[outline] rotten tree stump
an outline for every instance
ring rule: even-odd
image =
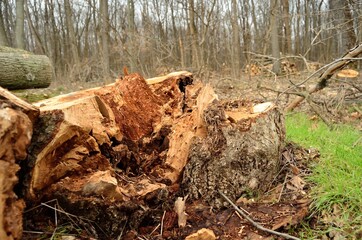
[[[275,176],[279,167],[280,150],[284,140],[284,127],[282,115],[272,103],[255,104],[247,101],[235,101],[221,102],[211,87],[200,82],[193,82],[192,74],[188,72],[176,72],[166,76],[144,80],[139,74],[129,74],[112,84],[56,97],[36,103],[34,108],[40,110],[40,115],[36,119],[32,141],[28,149],[29,155],[23,170],[22,191],[29,208],[47,200],[57,199],[63,209],[90,222],[84,224],[90,227],[95,222],[97,227],[88,230],[100,239],[116,239],[124,227],[137,229],[140,224],[152,215],[152,211],[177,193],[182,182],[182,192],[189,192],[192,198],[203,198],[215,207],[220,207],[224,205],[215,191],[222,190],[233,200],[246,191],[264,191],[267,185]]]

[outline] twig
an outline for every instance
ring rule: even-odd
[[[164,219],[166,212],[167,211],[164,211],[161,221],[161,225],[160,234],[162,238],[163,232]]]
[[[120,233],[118,237],[117,236],[117,240],[121,240],[123,233],[124,230],[127,224],[128,220],[128,218],[125,222],[125,224],[124,224]]]
[[[286,174],[284,180],[284,182],[283,182],[281,190],[277,201],[279,203],[283,192],[284,190],[284,189],[288,175],[289,174]]]
[[[327,81],[331,78],[336,71],[342,69],[351,62],[360,59],[355,57],[362,53],[362,44],[358,44],[355,48],[352,49],[341,58],[324,67],[324,68],[328,66],[328,67],[321,75],[318,79],[318,83],[309,89],[307,93],[311,94],[321,90],[322,89],[327,86]],[[285,108],[285,111],[288,112],[293,110],[306,98],[304,97],[299,96]],[[297,84],[304,84],[310,77],[316,73],[314,73],[301,83]],[[288,91],[289,89],[285,90]]]
[[[240,210],[238,206],[237,206],[225,195],[220,191],[218,191],[220,195],[232,205],[236,211],[252,224],[253,226],[262,231],[264,231],[268,233],[283,237],[287,239],[300,240],[300,238],[295,237],[288,234],[282,233],[272,230],[266,228],[257,223],[253,220],[247,215],[242,211]]]
[[[149,235],[149,236],[153,236],[152,235],[160,226],[160,224],[158,224],[152,231]]]
[[[225,225],[235,212],[234,210],[233,212],[232,212],[228,215],[226,219],[223,223],[222,226],[226,226]]]

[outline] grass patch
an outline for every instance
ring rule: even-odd
[[[55,89],[41,89],[21,90],[13,90],[12,93],[18,97],[30,103],[32,103],[43,100],[47,99],[60,95],[64,89],[62,88],[57,88]]]
[[[361,231],[362,217],[362,141],[357,142],[362,134],[351,126],[343,125],[339,125],[333,130],[329,129],[323,122],[317,121],[311,121],[307,115],[298,113],[290,115],[286,118],[287,140],[295,142],[306,148],[316,148],[320,151],[321,155],[320,161],[311,166],[313,173],[307,180],[313,183],[312,197],[314,201],[313,208],[320,214],[324,221],[329,222],[333,228],[339,229],[344,235],[351,236],[355,236]]]

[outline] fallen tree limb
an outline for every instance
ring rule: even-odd
[[[278,232],[264,227],[259,224],[252,219],[246,214],[225,195],[220,191],[219,190],[219,194],[232,205],[237,212],[241,215],[255,227],[260,230],[265,232],[279,236],[287,239],[300,240],[300,238],[295,237],[288,234]]]
[[[327,82],[335,73],[337,71],[343,68],[347,65],[352,61],[353,61],[355,57],[362,53],[362,43],[351,50],[341,58],[337,60],[326,69],[318,79],[318,83],[312,87],[308,90],[308,94],[311,94],[321,90],[322,89],[326,87],[327,83]],[[294,101],[289,104],[288,105],[285,109],[286,112],[292,111],[306,98],[302,96],[298,96],[298,97],[294,99]]]

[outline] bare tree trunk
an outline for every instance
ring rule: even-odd
[[[252,8],[251,10],[252,18],[254,29],[254,46],[255,46],[257,41],[260,41],[259,27],[258,25],[256,13],[255,5],[254,1],[250,1],[251,3],[251,8]]]
[[[137,64],[137,57],[136,59],[137,54],[134,52],[136,48],[135,47],[135,35],[136,31],[135,22],[135,7],[134,0],[128,0],[127,3],[127,19],[128,27],[127,32],[129,36],[128,35],[127,42],[127,47],[129,58],[130,69],[132,72],[136,70]]]
[[[271,33],[271,41],[272,55],[275,59],[273,65],[273,71],[276,75],[280,74],[280,60],[279,62],[280,56],[280,52],[278,34],[278,21],[277,17],[278,13],[278,0],[272,0],[270,1],[271,11],[270,21]]]
[[[35,20],[33,21],[32,17],[30,13],[30,10],[28,5],[26,5],[27,10],[26,14],[28,25],[30,29],[31,34],[35,41],[33,45],[34,49],[33,52],[35,52],[39,54],[45,54],[45,50],[44,46],[42,42],[41,36],[39,32],[39,30],[35,25],[34,27],[34,23],[35,21],[36,23],[37,19],[33,19]],[[38,13],[38,11],[35,5],[35,3],[32,9],[32,14],[37,15]]]
[[[232,57],[232,69],[233,77],[239,77],[240,73],[240,57],[241,53],[240,46],[240,34],[239,36],[240,31],[238,23],[238,7],[236,1],[237,0],[232,0],[232,4],[231,2],[232,10],[231,8],[232,14],[231,20],[232,30],[232,46],[231,51]]]
[[[295,33],[296,37],[295,44],[295,51],[294,49],[295,54],[300,54],[301,52],[301,39],[300,28],[301,16],[297,15],[296,20],[296,24]],[[300,12],[300,0],[298,0],[297,3],[296,8],[296,12]]]
[[[2,9],[2,4],[3,4],[1,0],[0,2],[0,46],[9,46],[9,44],[7,36],[5,29],[4,19],[3,16],[2,11],[3,7]]]
[[[191,37],[192,45],[192,64],[198,68],[202,67],[200,65],[199,59],[198,48],[198,41],[197,30],[195,22],[195,11],[194,0],[189,0],[189,25]]]
[[[16,0],[16,17],[15,36],[15,45],[16,47],[21,49],[25,49],[24,34],[24,10],[25,12],[24,5],[24,0]]]
[[[79,58],[77,46],[76,41],[76,37],[74,28],[73,23],[72,11],[71,6],[69,0],[64,0],[64,4],[65,18],[68,35],[69,42],[71,53],[71,62],[77,67],[79,63]]]
[[[336,35],[331,39],[334,39],[335,49],[336,57],[342,54],[352,47],[353,47],[356,42],[356,36],[354,32],[353,25],[353,20],[348,2],[349,1],[333,0],[329,0],[330,17],[334,28],[333,35]]]
[[[282,0],[284,20],[284,25],[285,43],[286,43],[284,47],[285,47],[285,53],[290,54],[292,53],[292,47],[291,30],[290,21],[289,4],[289,0]]]
[[[108,36],[109,30],[109,26],[108,7],[108,1],[106,0],[101,0],[100,3],[101,27],[102,45],[102,56],[103,62],[102,60],[103,66],[103,70],[105,75],[108,76],[110,72],[110,68],[109,63],[110,65],[109,58],[109,34]]]

